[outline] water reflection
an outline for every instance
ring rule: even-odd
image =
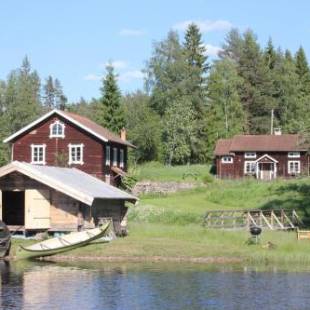
[[[239,266],[216,266],[172,264],[165,265],[151,264],[144,265],[138,264],[123,265],[98,263],[60,264],[52,264],[24,261],[11,264],[4,262],[0,262],[1,277],[0,309],[97,309],[161,309],[250,309],[309,309],[310,295],[310,272],[294,272],[278,271],[274,267],[264,271],[258,269]]]

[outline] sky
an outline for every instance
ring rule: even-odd
[[[143,88],[143,75],[141,71],[145,66],[146,61],[151,57],[153,44],[165,38],[170,29],[178,30],[181,40],[189,22],[195,22],[200,26],[210,59],[215,59],[229,29],[235,27],[243,31],[250,28],[257,34],[258,40],[264,46],[270,36],[275,45],[295,52],[302,44],[310,60],[310,1],[304,0],[293,1],[285,0],[261,1],[239,0],[224,1],[194,0],[189,1],[177,0],[138,0],[115,0],[111,1],[101,0],[56,0],[50,1],[28,0],[0,0],[0,79],[5,79],[11,70],[19,67],[25,55],[29,57],[32,67],[37,70],[42,80],[51,75],[59,79],[70,102],[75,101],[82,97],[89,99],[100,96],[101,80],[105,72],[105,65],[111,61],[119,75],[118,82],[123,94]]]

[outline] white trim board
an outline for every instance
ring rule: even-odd
[[[3,140],[3,143],[7,143],[23,133],[29,130],[36,125],[48,118],[54,114],[56,114],[64,118],[70,122],[83,129],[94,136],[105,142],[109,141],[107,138],[100,135],[95,132],[82,124],[64,113],[63,112],[56,109],[53,110],[47,113],[31,123],[24,127],[7,138]]]

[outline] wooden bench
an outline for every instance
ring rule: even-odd
[[[310,231],[308,230],[301,230],[297,229],[297,239],[300,240],[310,239]]]

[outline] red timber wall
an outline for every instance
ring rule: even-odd
[[[69,144],[84,144],[83,157],[84,165],[74,164],[70,165],[70,167],[74,167],[99,178],[104,180],[106,175],[111,175],[111,182],[113,185],[113,176],[110,166],[106,166],[105,155],[105,151],[106,143],[103,142],[77,126],[69,122],[65,119],[57,115],[55,115],[37,125],[29,131],[18,137],[12,144],[12,159],[18,161],[31,162],[31,144],[46,144],[46,165],[53,166],[68,166]],[[50,134],[50,125],[57,120],[61,121],[65,126],[65,138],[49,138]],[[113,147],[118,147],[118,167],[119,165],[119,149],[124,149],[124,169],[126,168],[127,156],[127,151],[125,146],[113,143],[108,143],[111,147],[111,164],[112,166],[112,151]]]
[[[262,156],[267,154],[273,158],[278,161],[277,166],[277,177],[283,177],[288,178],[292,176],[288,172],[288,161],[300,161],[301,165],[301,174],[307,175],[309,170],[309,156],[304,152],[300,152],[300,158],[288,158],[288,152],[256,152],[256,159],[244,159],[244,152],[236,152],[233,158],[234,158],[233,163],[221,163],[221,156],[216,156],[216,173],[218,177],[223,178],[228,178],[233,179],[240,178],[244,177],[244,161],[254,161]]]

